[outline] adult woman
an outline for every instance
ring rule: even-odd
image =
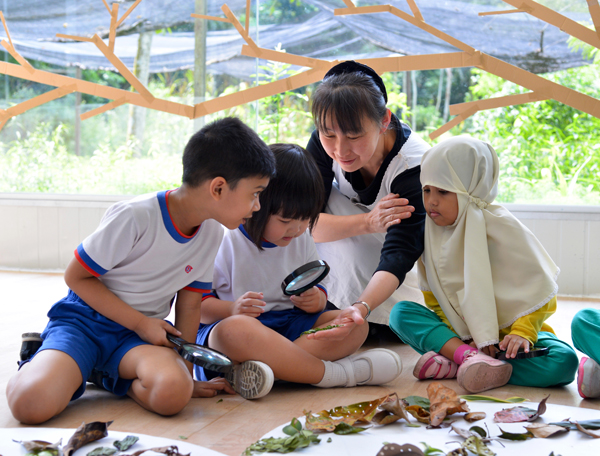
[[[334,66],[327,74],[312,98],[312,113],[316,127],[307,146],[317,163],[324,181],[328,202],[313,232],[320,256],[331,265],[330,300],[342,308],[357,304],[344,314],[355,321],[368,317],[375,310],[369,321],[387,325],[390,310],[395,303],[409,296],[423,303],[413,267],[422,252],[425,214],[419,178],[421,156],[430,147],[386,108],[387,94],[382,79],[369,67],[353,61],[347,61]]]

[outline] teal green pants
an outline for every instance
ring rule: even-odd
[[[580,351],[584,353],[595,361],[600,364],[600,310],[589,308],[580,311],[576,314],[572,321],[571,327],[573,344]]]
[[[578,358],[573,348],[568,344],[558,339],[554,334],[546,332],[540,332],[536,346],[549,347],[549,355],[541,357],[506,361],[514,367],[509,384],[534,387],[545,387],[567,385],[573,381],[578,367]],[[401,339],[422,355],[429,351],[439,352],[445,343],[457,336],[433,311],[422,305],[412,302],[404,301],[396,304],[391,313],[390,317],[389,326]]]

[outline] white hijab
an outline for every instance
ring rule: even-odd
[[[473,339],[479,348],[498,343],[499,330],[510,326],[518,319],[543,307],[558,291],[556,280],[559,270],[536,237],[507,210],[500,205],[492,204],[497,194],[499,167],[498,156],[489,144],[467,137],[455,137],[439,143],[424,154],[421,165],[421,183],[456,193],[459,207],[457,219],[451,226],[439,227],[427,216],[425,235],[425,248],[419,264],[420,289],[433,293],[452,326],[462,340]]]

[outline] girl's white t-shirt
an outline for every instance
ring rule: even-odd
[[[293,309],[294,305],[288,296],[284,295],[281,286],[284,279],[296,269],[311,261],[319,260],[314,241],[308,231],[293,239],[288,246],[282,247],[263,241],[263,251],[259,250],[241,225],[238,229],[226,232],[215,261],[213,280],[213,286],[220,300],[234,301],[248,291],[262,292],[266,303],[264,311]],[[327,280],[327,277],[318,285],[326,292],[324,284]]]

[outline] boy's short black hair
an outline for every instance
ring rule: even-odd
[[[184,150],[182,161],[183,165],[183,183],[192,187],[197,187],[205,181],[221,176],[226,180],[230,188],[234,189],[240,179],[252,177],[273,177],[275,173],[275,159],[272,152],[263,140],[249,127],[236,117],[226,117],[206,125],[191,137]]]
[[[276,176],[270,180],[269,184],[259,197],[261,207],[245,224],[246,232],[261,251],[264,231],[270,216],[276,214],[287,219],[309,219],[309,229],[311,230],[316,222],[324,204],[325,195],[324,186],[321,174],[312,156],[300,146],[293,144],[273,144],[269,146],[275,156],[276,164]]]

